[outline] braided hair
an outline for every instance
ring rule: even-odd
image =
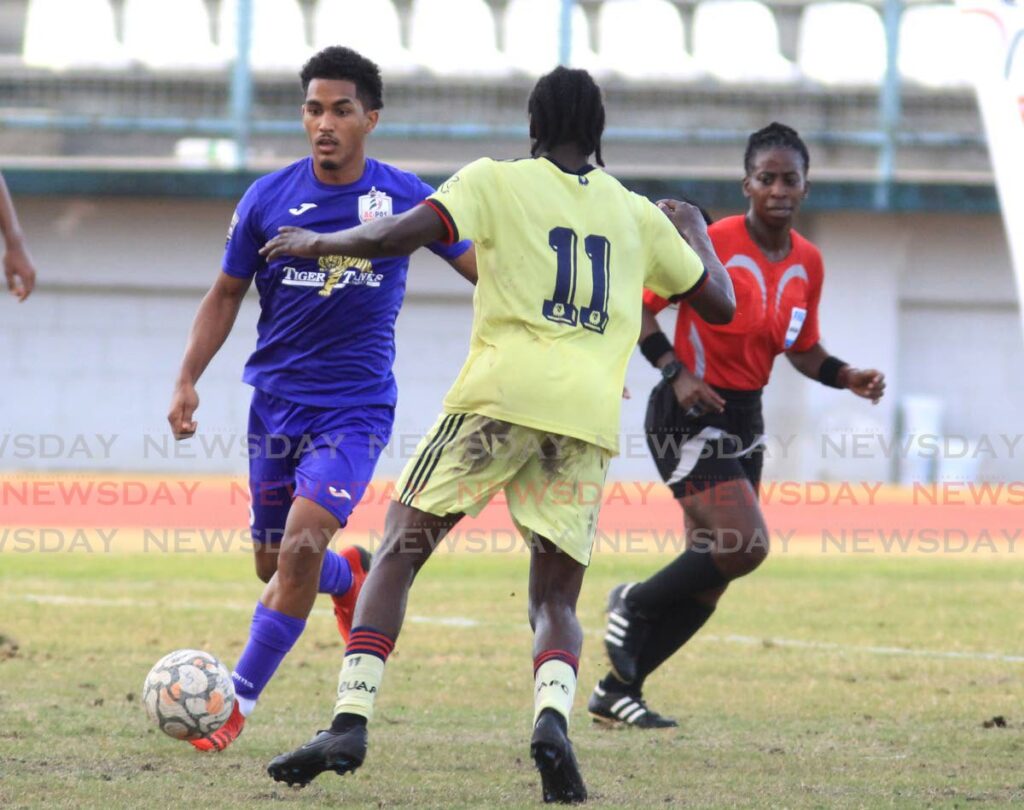
[[[744,156],[744,169],[748,175],[753,172],[755,158],[757,154],[766,149],[781,148],[793,149],[803,160],[805,176],[809,171],[810,162],[808,149],[796,130],[777,122],[773,122],[767,126],[753,133],[749,136]]]
[[[530,118],[531,156],[564,144],[575,144],[588,155],[594,154],[597,165],[603,166],[600,142],[605,123],[605,113],[600,89],[587,71],[559,66],[539,79],[529,97],[528,112]]]

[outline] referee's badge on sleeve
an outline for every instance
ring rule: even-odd
[[[386,192],[377,190],[374,186],[366,195],[360,196],[358,200],[358,211],[360,222],[365,223],[371,222],[376,219],[391,216],[393,212],[392,199]]]
[[[799,335],[806,317],[806,309],[794,307],[791,312],[791,316],[785,338],[784,348],[788,350],[795,342]]]

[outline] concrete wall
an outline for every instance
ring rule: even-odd
[[[16,200],[40,273],[40,287],[25,305],[0,299],[0,469],[186,470],[196,474],[245,471],[240,435],[245,429],[249,389],[239,382],[241,368],[254,343],[255,295],[247,299],[234,332],[201,381],[200,433],[220,446],[206,451],[199,440],[176,446],[168,439],[165,415],[172,384],[191,320],[202,293],[216,275],[232,201],[27,197]],[[825,346],[853,364],[878,367],[888,374],[888,396],[878,407],[803,379],[780,359],[766,397],[766,419],[770,435],[767,475],[774,478],[890,480],[897,464],[881,447],[898,429],[898,400],[905,393],[941,396],[946,404],[945,432],[970,437],[991,434],[999,454],[982,458],[978,472],[985,477],[1020,478],[1024,449],[997,438],[1024,433],[1019,415],[1024,386],[1024,346],[1003,231],[997,217],[829,213],[805,217],[801,229],[822,247],[827,265],[821,320]],[[416,439],[434,420],[444,393],[465,357],[471,314],[470,288],[432,254],[414,258],[407,304],[399,320],[397,374],[401,391],[394,445],[381,462],[379,473],[396,476]],[[633,396],[623,407],[624,454],[612,468],[615,476],[648,479],[655,475],[639,434],[647,392],[657,378],[637,354],[626,379]]]

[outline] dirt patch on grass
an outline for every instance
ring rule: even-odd
[[[17,641],[12,637],[0,633],[0,662],[17,657],[19,654],[20,647]]]

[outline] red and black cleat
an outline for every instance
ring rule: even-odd
[[[334,604],[334,611],[340,633],[346,645],[348,644],[356,602],[371,565],[372,555],[364,547],[353,545],[343,549],[338,553],[349,562],[352,573],[352,583],[349,589],[344,595],[331,597]]]
[[[238,702],[236,700],[229,718],[218,730],[203,738],[188,741],[197,749],[206,752],[222,751],[239,737],[244,727],[245,719],[240,710]]]

